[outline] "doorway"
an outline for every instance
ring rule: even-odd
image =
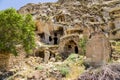
[[[54,34],[54,39],[53,37],[54,41],[54,45],[58,44],[58,39],[56,31]]]
[[[52,38],[53,37],[49,36],[49,40],[51,43],[52,39]]]
[[[79,50],[78,52],[78,47],[76,45],[74,48],[76,54],[78,54]]]
[[[58,44],[58,39],[56,35],[54,38],[54,45],[57,44]]]

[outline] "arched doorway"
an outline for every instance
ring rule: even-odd
[[[62,55],[64,58],[65,59],[72,53],[78,53],[79,51],[77,45],[74,40],[69,40],[71,41],[66,42],[64,46],[64,53],[63,51]]]
[[[74,47],[76,44],[73,40],[69,40],[71,41],[66,42],[64,46],[64,50],[74,52]]]

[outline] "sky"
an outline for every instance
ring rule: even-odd
[[[40,3],[49,2],[56,2],[58,0],[0,0],[0,10],[3,10],[9,8],[14,8],[18,10],[19,8],[27,4],[28,3],[37,3],[42,2]]]

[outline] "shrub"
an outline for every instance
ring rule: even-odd
[[[76,60],[77,58],[78,60],[79,55],[74,53],[70,54],[72,55],[68,55],[70,56],[65,60],[75,62]]]
[[[39,66],[38,65],[37,70],[43,70],[45,68],[43,66]]]
[[[68,75],[69,73],[69,67],[67,66],[59,66],[58,69],[60,72],[64,77]]]
[[[34,38],[35,34],[34,32],[35,28],[34,21],[33,23],[32,16],[28,14],[29,15],[23,15],[25,16],[18,14],[16,10],[12,8],[9,9],[5,9],[7,10],[0,11],[0,52],[4,52],[13,53],[15,55],[17,55],[16,46],[17,45],[22,45],[26,52],[30,52],[33,47],[34,49],[35,43]]]
[[[81,38],[79,42],[79,45],[81,49],[83,54],[85,54],[86,50],[86,46],[87,40],[84,36],[84,38]]]

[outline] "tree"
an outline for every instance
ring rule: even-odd
[[[15,9],[11,8],[9,9],[5,9],[7,10],[0,11],[0,52],[4,52],[13,53],[15,55],[17,55],[16,46],[17,45],[22,45],[26,52],[30,52],[33,47],[34,49],[35,43],[34,38],[35,34],[34,32],[35,28],[34,21],[33,23],[32,16],[28,14],[29,15],[22,15],[18,13],[17,12]]]

